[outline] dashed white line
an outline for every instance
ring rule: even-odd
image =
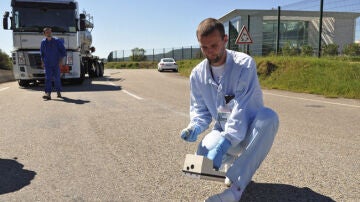
[[[139,100],[143,100],[143,98],[134,94],[129,92],[126,90],[120,90],[123,92]],[[117,86],[117,85],[113,83],[108,80],[108,83],[113,86]]]
[[[318,100],[305,98],[296,97],[283,95],[270,93],[266,93],[264,92],[263,94],[271,95],[275,96],[288,98],[301,100],[317,102],[329,104],[343,106],[351,107],[360,108],[360,105],[357,105],[345,104],[333,102],[325,101]]]
[[[0,91],[3,91],[9,89],[11,87],[7,87],[3,88],[0,88]]]
[[[142,100],[143,98],[131,93],[126,90],[123,90],[121,91],[139,100]]]

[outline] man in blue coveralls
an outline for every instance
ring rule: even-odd
[[[200,47],[206,58],[193,69],[190,76],[190,123],[181,133],[181,138],[188,142],[195,142],[198,135],[208,128],[213,118],[215,122],[214,128],[200,142],[196,153],[213,160],[213,167],[226,172],[225,183],[230,187],[223,192],[210,197],[205,201],[232,202],[239,201],[245,188],[271,148],[273,141],[278,129],[279,121],[277,114],[271,109],[264,107],[262,93],[258,79],[255,61],[246,54],[225,49],[228,39],[222,22],[209,17],[200,23],[196,32]]]
[[[57,92],[57,97],[61,97],[61,91],[62,91],[60,75],[60,65],[62,65],[63,58],[66,56],[66,51],[63,42],[57,38],[52,36],[52,32],[51,28],[47,27],[43,29],[45,38],[41,42],[40,51],[42,63],[43,67],[45,67],[45,93],[43,97],[44,99],[49,100],[51,99],[52,84],[52,80],[54,80],[55,88]]]

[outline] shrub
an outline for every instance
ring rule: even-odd
[[[360,56],[360,44],[354,43],[346,45],[343,51],[344,54],[348,56]]]
[[[324,56],[334,56],[338,55],[339,51],[338,53],[338,47],[340,47],[336,44],[327,44],[322,47],[322,52]]]
[[[287,56],[294,56],[299,55],[300,51],[299,48],[292,46],[289,42],[285,44],[282,48],[282,55]]]
[[[12,65],[10,57],[0,49],[0,69],[11,69]]]
[[[313,47],[308,45],[303,45],[301,48],[301,55],[304,56],[312,56],[313,54]]]

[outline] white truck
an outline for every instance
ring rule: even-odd
[[[61,69],[61,76],[62,80],[68,80],[80,83],[84,80],[86,73],[90,77],[102,77],[104,72],[104,64],[97,56],[91,55],[96,49],[91,46],[92,42],[91,32],[93,28],[93,17],[84,12],[79,13],[78,3],[74,0],[11,0],[12,13],[10,17],[10,13],[6,11],[3,17],[3,28],[12,30],[13,34],[13,49],[12,54],[13,70],[14,76],[20,86],[25,87],[34,82],[43,82],[45,78],[45,73],[41,63],[40,50],[40,41],[44,38],[43,31],[44,26],[52,28],[53,36],[63,40],[67,52],[67,56]]]

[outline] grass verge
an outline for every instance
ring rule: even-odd
[[[360,99],[360,57],[351,58],[349,57],[325,57],[321,58],[307,57],[294,57],[275,56],[271,57],[254,57],[257,64],[257,71],[262,88],[267,89],[277,89],[298,92],[316,94],[322,95],[326,97],[339,97],[355,99]],[[150,69],[156,69],[157,62],[110,62],[105,65],[106,68],[125,69],[137,69],[141,68]],[[179,74],[186,77],[190,75],[191,71],[202,59],[194,59],[192,60],[187,60],[177,61],[179,68]]]

